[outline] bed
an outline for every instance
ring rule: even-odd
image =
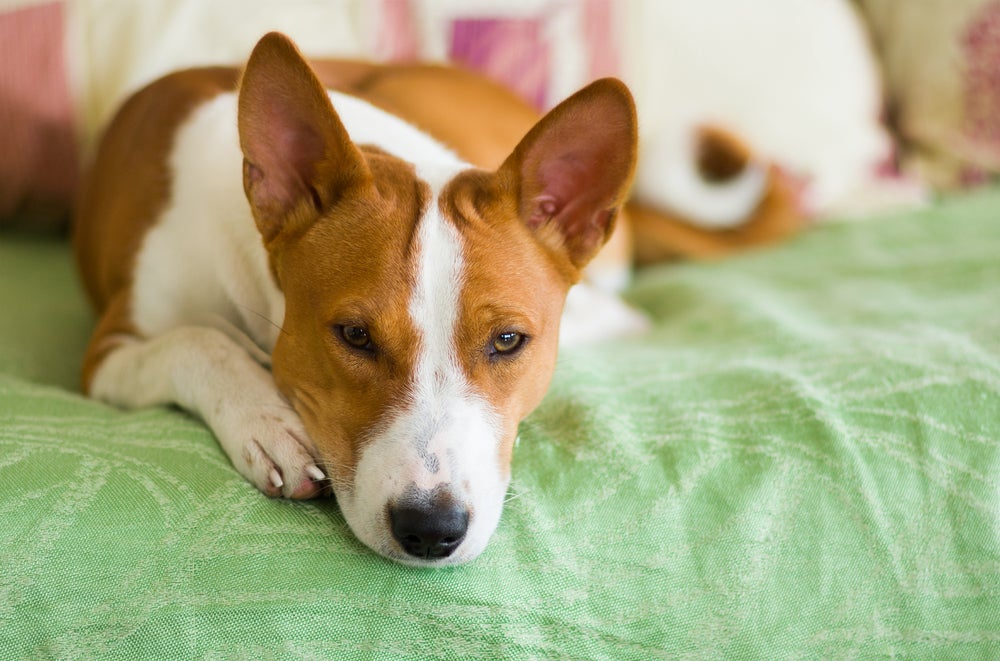
[[[664,265],[641,272],[628,297],[655,320],[646,338],[562,352],[551,392],[522,427],[507,504],[496,535],[482,557],[462,567],[434,570],[405,568],[376,556],[353,538],[333,500],[293,502],[265,498],[238,475],[202,424],[180,411],[163,408],[125,412],[85,399],[77,391],[78,366],[93,320],[74,278],[68,242],[36,235],[0,234],[0,569],[0,658],[855,658],[860,657],[983,658],[1000,656],[1000,190],[985,190],[939,201],[928,208],[856,223],[822,225],[781,246],[714,263]]]

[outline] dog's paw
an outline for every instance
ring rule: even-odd
[[[560,347],[575,347],[608,340],[637,337],[649,330],[651,324],[647,316],[640,311],[630,306],[617,295],[594,287],[588,283],[580,283],[571,288],[567,297],[560,328]]]
[[[312,445],[298,415],[286,405],[262,407],[249,413],[245,412],[224,430],[216,430],[216,434],[237,470],[267,496],[306,499],[321,495],[327,478],[314,459]]]

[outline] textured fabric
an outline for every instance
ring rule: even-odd
[[[545,108],[551,68],[551,54],[550,43],[543,33],[543,22],[537,19],[521,18],[455,19],[452,25],[452,37],[448,55],[448,60],[486,74],[493,79],[504,83],[535,107],[541,109]]]
[[[240,478],[199,422],[175,410],[155,409],[126,413],[83,399],[71,390],[90,320],[73,281],[66,245],[0,237],[0,545],[0,659],[12,658],[682,658],[999,658],[1000,643],[1000,192],[988,192],[903,217],[859,225],[826,226],[781,248],[715,264],[673,266],[644,273],[630,295],[656,319],[648,338],[563,353],[549,397],[522,427],[508,502],[496,535],[482,557],[461,568],[416,571],[378,558],[352,537],[334,503],[267,500]]]

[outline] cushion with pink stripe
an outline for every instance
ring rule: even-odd
[[[3,154],[0,158],[0,225],[9,225],[17,218],[18,222],[49,226],[59,224],[65,219],[77,177],[76,142],[74,132],[74,113],[69,89],[64,47],[65,9],[63,2],[51,2],[0,13],[0,129],[5,137]]]

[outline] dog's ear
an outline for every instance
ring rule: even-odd
[[[577,273],[596,254],[610,236],[618,210],[628,192],[634,172],[637,153],[637,119],[632,97],[625,85],[617,80],[608,78],[595,81],[560,104],[543,117],[522,140],[500,168],[498,172],[507,189],[516,191],[521,218],[547,248],[565,256]]]
[[[239,90],[238,126],[241,146],[244,156],[243,176],[244,188],[259,229],[267,243],[282,233],[300,231],[315,219],[350,188],[371,178],[366,163],[348,135],[333,107],[326,91],[293,43],[284,35],[273,32],[264,36],[254,48],[243,72]]]

